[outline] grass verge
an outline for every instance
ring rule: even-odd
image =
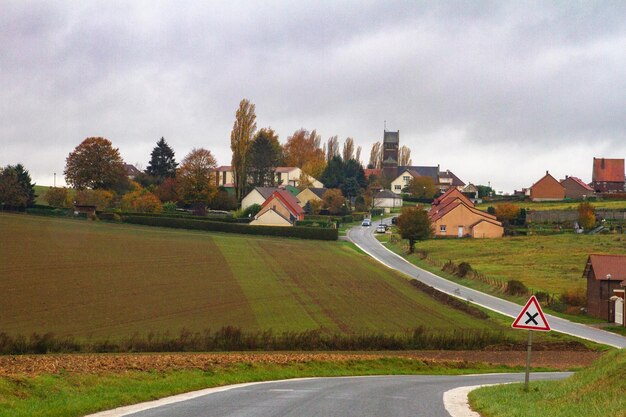
[[[281,365],[264,363],[242,363],[206,370],[184,370],[164,372],[147,372],[131,371],[122,373],[90,374],[61,373],[32,376],[14,376],[0,378],[0,416],[23,417],[29,416],[54,417],[60,416],[67,417],[80,416],[99,411],[205,388],[247,382],[318,376],[328,377],[358,375],[466,374],[475,373],[520,371],[518,367],[498,366],[460,362],[436,362],[396,358],[383,358],[374,360],[351,360],[343,362],[312,362]]]
[[[513,384],[481,388],[470,393],[469,400],[473,409],[481,413],[482,417],[538,417],[542,416],[561,417],[582,416],[589,417],[612,416],[625,416],[626,404],[626,350],[622,349],[603,356],[593,365],[562,381],[545,381],[531,382],[529,393],[523,391],[523,384]]]

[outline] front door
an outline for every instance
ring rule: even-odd
[[[459,226],[458,229],[458,237],[461,238],[464,236],[464,230],[463,226]]]

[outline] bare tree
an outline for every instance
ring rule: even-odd
[[[247,185],[247,155],[249,146],[256,129],[256,124],[255,105],[246,99],[242,99],[236,114],[236,119],[231,132],[232,168],[234,177],[235,189],[237,201],[241,201],[244,196]]]
[[[329,161],[335,156],[339,155],[339,151],[338,138],[335,134],[335,136],[330,137],[327,142],[326,151],[326,156],[327,162]]]
[[[375,142],[372,147],[370,154],[370,157],[368,166],[372,166],[375,169],[381,169],[382,165],[382,149],[381,142]]]
[[[403,146],[399,149],[398,160],[398,165],[401,166],[409,166],[412,164],[411,155],[411,151],[407,146]]]
[[[362,147],[360,146],[358,146],[356,152],[355,158],[360,164],[361,162],[360,157],[362,149]]]
[[[343,159],[344,161],[348,161],[354,158],[354,143],[353,138],[349,137],[345,140],[343,148]]]

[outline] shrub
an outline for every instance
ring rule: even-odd
[[[242,213],[242,217],[248,218],[252,218],[253,217],[260,211],[261,207],[259,204],[251,204],[253,205],[247,207]]]
[[[508,280],[506,288],[505,293],[509,295],[527,295],[529,292],[528,288],[521,281],[515,280]]]
[[[569,289],[564,291],[559,297],[562,302],[570,306],[585,306],[587,301],[586,292],[584,289],[580,288],[581,289]]]
[[[288,237],[293,237],[305,239],[324,240],[338,240],[338,229],[331,229],[304,227],[257,226],[248,225],[206,220],[201,220],[178,218],[141,216],[129,215],[123,217],[123,221],[128,223],[152,226],[197,230],[213,231],[257,235]]]
[[[114,197],[114,192],[100,189],[96,190],[84,189],[86,190],[80,190],[76,192],[75,200],[77,204],[84,205],[91,205],[96,206],[96,210],[103,210],[108,207],[109,207]]]
[[[163,202],[162,207],[163,211],[166,212],[171,213],[176,212],[177,206],[178,205],[174,202],[172,201],[168,201],[164,203]]]
[[[473,271],[473,270],[470,264],[466,262],[461,262],[458,266],[458,270],[457,275],[458,277],[463,278],[469,273]]]
[[[70,207],[72,202],[71,197],[68,192],[68,189],[64,187],[63,188],[57,187],[50,187],[45,193],[43,197],[45,201],[47,201],[49,205],[56,207]]]
[[[144,189],[136,189],[136,190],[126,194],[122,197],[121,204],[122,210],[149,213],[160,213],[162,210],[162,204],[158,197],[152,193]]]
[[[541,302],[549,302],[551,298],[549,294],[547,292],[539,291],[534,294],[538,301]]]

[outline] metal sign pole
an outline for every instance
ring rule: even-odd
[[[531,360],[532,340],[532,330],[528,330],[527,351],[526,363],[525,380],[524,391],[527,392],[529,391],[529,382],[530,364]]]

